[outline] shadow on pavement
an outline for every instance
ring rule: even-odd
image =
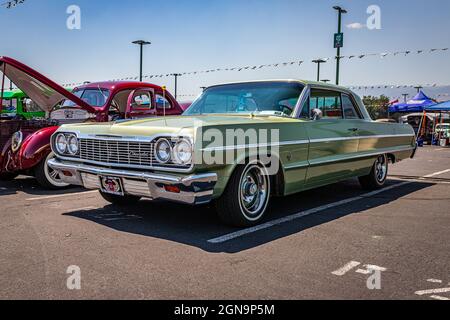
[[[118,231],[176,242],[196,247],[211,253],[236,253],[263,245],[271,242],[338,219],[350,215],[360,213],[372,208],[385,205],[407,195],[433,185],[432,183],[412,182],[411,183],[367,198],[334,208],[240,237],[227,242],[216,244],[209,243],[208,240],[240,230],[223,226],[216,215],[212,205],[208,206],[192,207],[174,204],[144,201],[132,206],[122,208],[111,205],[98,209],[65,213],[64,215],[92,221]],[[274,198],[267,214],[266,221],[270,221],[320,206],[364,194],[355,180],[301,193],[283,198]],[[389,181],[388,185],[398,184],[398,181]]]
[[[39,185],[36,179],[32,177],[21,177],[8,181],[0,181],[0,196],[11,195],[17,194],[18,192],[22,192],[31,196],[49,196],[67,194],[81,192],[86,191],[85,189],[71,186],[64,188],[60,190],[50,190],[46,189]]]

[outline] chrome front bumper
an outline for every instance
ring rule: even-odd
[[[212,200],[215,185],[218,178],[216,173],[185,176],[157,174],[142,172],[104,168],[77,163],[52,159],[47,163],[51,168],[57,171],[64,182],[69,184],[82,186],[88,189],[101,189],[100,177],[103,176],[121,178],[125,194],[153,199],[158,199],[190,204],[198,204],[207,203]],[[171,192],[167,191],[166,187],[178,187],[179,192]]]

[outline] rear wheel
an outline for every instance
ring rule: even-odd
[[[55,190],[65,188],[69,186],[69,184],[63,182],[58,172],[54,170],[48,166],[47,162],[55,157],[54,153],[52,151],[48,156],[41,161],[35,169],[35,176],[39,184],[43,187],[48,189]]]
[[[113,204],[121,206],[136,204],[141,199],[140,197],[127,195],[123,196],[116,195],[104,193],[105,192],[100,191],[100,195],[107,201]]]
[[[389,166],[388,159],[386,155],[380,155],[375,162],[370,174],[359,178],[360,183],[363,188],[367,190],[376,190],[382,188],[385,184],[387,179]]]
[[[268,205],[271,191],[271,187],[270,178],[265,167],[255,162],[245,165],[239,166],[232,175],[224,193],[216,202],[216,208],[219,216],[224,223],[238,227],[246,227],[258,224],[263,218]]]

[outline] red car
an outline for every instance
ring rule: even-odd
[[[156,85],[139,82],[111,82],[91,83],[75,88],[71,94],[65,89],[36,71],[13,59],[6,57],[0,57],[0,71],[46,112],[48,119],[32,120],[5,118],[0,118],[0,180],[10,180],[21,174],[35,176],[40,184],[44,187],[52,189],[66,187],[66,184],[61,181],[57,173],[46,165],[48,159],[53,157],[50,146],[50,138],[57,129],[59,125],[68,123],[117,121],[145,117],[177,115],[182,113],[183,109],[170,93]]]

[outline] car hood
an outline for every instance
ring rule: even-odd
[[[112,123],[78,124],[79,125],[64,125],[59,131],[72,131],[89,135],[106,135],[129,136],[177,135],[194,135],[195,131],[200,128],[223,126],[233,126],[237,127],[262,123],[277,123],[298,121],[291,118],[260,116],[210,115],[203,116],[181,116],[160,118],[148,118],[139,120],[123,121]]]
[[[31,99],[44,111],[49,112],[59,103],[63,100],[67,99],[75,103],[78,107],[91,113],[95,113],[95,108],[91,106],[81,99],[69,92],[64,88],[38,72],[20,62],[8,57],[0,57],[0,70],[9,79]]]

